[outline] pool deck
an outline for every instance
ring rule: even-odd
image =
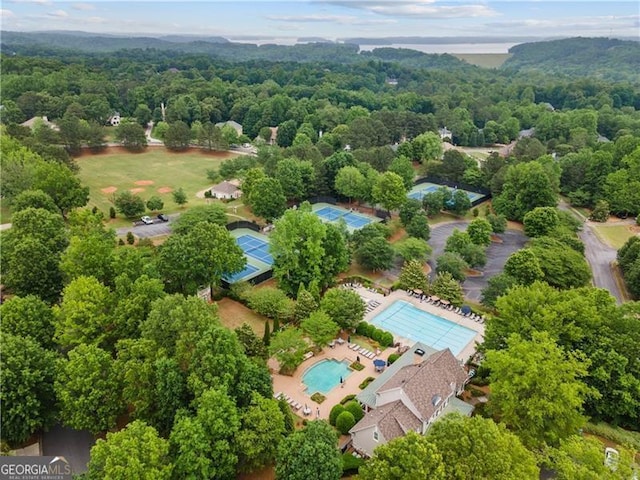
[[[346,341],[341,345],[336,343],[334,348],[326,347],[318,354],[304,361],[296,370],[292,376],[281,375],[272,371],[274,393],[282,392],[303,406],[303,408],[293,412],[304,419],[303,410],[305,404],[312,409],[311,415],[305,418],[313,419],[317,417],[319,408],[319,418],[327,420],[331,408],[342,400],[346,395],[360,393],[359,385],[367,377],[377,378],[380,373],[376,372],[372,361],[379,358],[386,360],[391,353],[395,353],[397,349],[392,347],[385,349],[373,359],[368,359],[354,351],[349,349]],[[423,310],[470,329],[476,331],[476,336],[456,357],[465,363],[476,351],[475,342],[482,342],[484,335],[484,325],[445,309],[436,306],[409,295],[406,291],[398,290],[387,296],[369,290],[363,287],[353,289],[364,299],[375,300],[381,304],[365,315],[364,320],[369,321],[398,299],[410,303]],[[346,378],[342,387],[338,386],[325,395],[326,399],[320,406],[309,398],[313,392],[306,392],[306,387],[302,382],[302,377],[307,368],[324,359],[335,359],[341,361],[355,362],[358,355],[365,368],[361,371],[354,371]],[[394,336],[395,341],[411,347],[415,341]],[[344,338],[347,334],[342,332]]]

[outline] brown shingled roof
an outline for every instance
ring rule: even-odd
[[[417,417],[399,400],[389,403],[366,414],[350,431],[355,432],[361,430],[377,425],[378,429],[387,442],[394,438],[405,435],[409,430],[421,432],[422,426],[421,420]]]

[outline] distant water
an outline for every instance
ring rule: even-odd
[[[479,54],[483,53],[494,54],[506,54],[510,48],[519,43],[490,43],[472,44],[399,44],[377,45],[360,45],[360,51],[370,51],[377,48],[402,48],[415,50],[429,54],[442,54],[447,53],[451,54],[455,53],[462,54]]]

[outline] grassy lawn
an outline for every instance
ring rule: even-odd
[[[259,337],[262,338],[265,329],[264,325],[266,321],[270,321],[265,317],[260,315],[246,307],[242,304],[228,298],[224,298],[217,303],[219,316],[223,325],[228,328],[233,329],[240,327],[244,323],[248,323]]]
[[[593,227],[596,232],[601,239],[615,249],[620,249],[630,237],[634,235],[633,226],[629,225],[608,225],[605,224],[599,225]]]
[[[489,53],[457,53],[452,55],[457,58],[470,64],[485,68],[499,68],[512,54],[506,53],[495,54]]]
[[[188,206],[196,204],[204,204],[206,200],[196,198],[195,194],[211,185],[206,174],[207,170],[218,168],[223,160],[234,157],[235,154],[223,152],[211,152],[195,149],[182,153],[171,152],[163,147],[150,147],[141,153],[132,153],[120,148],[108,148],[104,153],[83,155],[75,160],[80,168],[79,176],[83,184],[90,187],[89,207],[96,206],[107,215],[114,193],[130,190],[139,194],[145,201],[153,195],[161,197],[165,204],[164,212],[169,213],[179,211],[180,207],[173,201],[171,191],[182,187],[187,194]]]

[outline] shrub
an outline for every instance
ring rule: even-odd
[[[343,475],[347,473],[356,473],[361,465],[362,466],[365,462],[363,458],[357,458],[350,453],[346,453],[342,455],[342,467]]]
[[[390,365],[394,363],[400,356],[401,355],[397,353],[393,353],[391,354],[390,354],[387,361],[388,365]]]
[[[293,300],[289,299],[284,292],[275,288],[268,287],[254,290],[252,290],[248,298],[250,308],[260,314],[272,319],[277,318],[288,320],[292,318],[293,314],[294,304]]]
[[[322,394],[318,392],[316,392],[310,397],[312,401],[316,402],[316,403],[320,404],[326,400],[326,397]]]
[[[362,408],[360,404],[356,401],[350,401],[344,405],[344,409],[352,414],[354,418],[356,423],[364,417],[364,413]]]
[[[131,218],[141,214],[145,211],[145,204],[142,198],[128,191],[124,191],[117,195],[115,199],[115,206],[119,212],[129,218]]]
[[[354,370],[359,371],[363,370],[366,367],[360,363],[356,361],[357,362],[353,362],[350,366],[350,368]]]
[[[371,324],[367,324],[366,327],[365,331],[365,335],[370,338],[372,338],[373,335],[376,330],[377,330],[375,326]]]
[[[121,237],[118,241],[118,245],[120,246],[124,246],[125,244],[125,242]]]
[[[126,241],[129,245],[133,245],[135,242],[135,238],[132,232],[128,231],[126,235]]]
[[[205,190],[204,195],[205,198],[212,198],[213,196],[212,192],[209,190]]]
[[[138,242],[137,246],[140,247],[155,247],[154,243],[153,243],[152,239],[148,238],[142,238],[138,240]]]
[[[384,347],[388,347],[393,345],[394,343],[394,339],[392,334],[388,332],[383,332],[383,334],[379,343]]]
[[[356,328],[356,333],[360,335],[367,335],[365,334],[368,323],[363,321],[359,323]]]
[[[360,389],[365,389],[371,382],[375,380],[374,377],[367,377],[359,386]]]
[[[109,210],[109,216],[111,219],[115,219],[116,217],[116,210],[112,205]]]
[[[329,416],[329,421],[330,425],[335,426],[336,424],[336,420],[339,415],[345,411],[345,407],[341,404],[336,404],[331,410]]]
[[[340,401],[340,404],[344,405],[346,403],[354,399],[355,399],[356,395],[354,394],[350,394],[346,396]]]
[[[474,218],[479,216],[479,209],[476,207],[472,209],[472,214]]]
[[[344,435],[348,434],[349,430],[354,426],[356,422],[354,416],[348,411],[344,411],[340,413],[336,419],[336,427],[338,431]]]
[[[377,342],[380,342],[381,338],[381,336],[385,333],[381,330],[376,328],[372,331],[371,338]]]

